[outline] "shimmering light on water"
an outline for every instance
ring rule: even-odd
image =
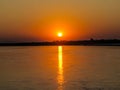
[[[120,90],[120,47],[112,47],[104,46],[106,47],[100,46],[67,46],[42,46],[38,47],[34,46],[30,47],[31,46],[27,47],[0,47],[0,90],[104,90]]]
[[[59,85],[58,90],[63,90],[64,77],[63,74],[63,64],[62,51],[62,46],[58,46],[58,78],[57,76],[58,83]]]

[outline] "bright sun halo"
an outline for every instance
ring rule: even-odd
[[[58,34],[58,37],[62,37],[63,35],[60,31]]]

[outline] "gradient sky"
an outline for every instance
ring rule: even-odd
[[[102,38],[120,38],[120,0],[0,0],[0,41],[43,41],[48,40],[52,41],[58,39],[56,35],[56,33],[60,31],[63,32],[64,36],[62,39],[65,40],[77,40],[93,38],[99,39]]]

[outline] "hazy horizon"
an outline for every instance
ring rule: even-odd
[[[63,34],[62,40],[80,40],[92,38],[99,39],[120,39],[120,1],[118,0],[56,0],[6,0],[0,0],[0,42],[20,41],[50,41],[59,40],[59,39],[56,35],[56,33],[60,31],[64,33]]]

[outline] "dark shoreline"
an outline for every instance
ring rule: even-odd
[[[61,46],[59,45],[67,46],[65,45],[70,46],[120,46],[120,40],[115,39],[111,40],[96,40],[90,39],[92,40],[88,40],[76,41],[60,41],[46,42],[26,42],[12,43],[0,43],[0,46]]]

